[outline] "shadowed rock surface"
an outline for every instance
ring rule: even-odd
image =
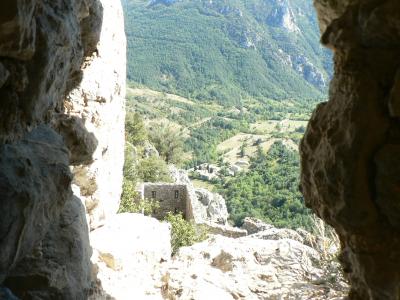
[[[88,299],[92,284],[91,248],[89,242],[89,232],[84,203],[72,193],[71,184],[73,177],[70,166],[90,169],[107,152],[116,158],[106,172],[98,166],[96,170],[104,177],[114,175],[112,195],[113,206],[118,206],[122,181],[122,167],[123,155],[118,155],[124,144],[123,131],[124,117],[125,61],[123,20],[119,1],[95,0],[51,1],[3,0],[0,5],[0,203],[0,286],[0,298],[14,299],[12,294],[24,299]],[[116,55],[115,48],[119,50],[121,64],[113,65],[110,58]],[[94,98],[103,104],[94,107],[87,104]],[[72,101],[84,103],[78,109],[72,105]],[[103,133],[115,130],[114,139]],[[123,37],[114,43],[110,36]],[[104,24],[103,15],[108,16],[108,23]],[[96,185],[99,176],[93,176]],[[88,86],[88,76],[93,84]],[[99,80],[100,75],[103,79],[104,85]],[[97,201],[107,201],[104,197]],[[103,126],[102,120],[109,125]]]
[[[352,285],[350,299],[400,299],[400,237],[399,233],[400,227],[399,185],[400,171],[399,157],[400,153],[400,129],[398,121],[400,46],[400,4],[397,0],[377,1],[343,1],[317,0],[316,5],[323,34],[322,43],[335,51],[335,75],[331,83],[329,101],[318,106],[313,115],[301,144],[302,168],[302,188],[306,203],[310,207],[322,218],[335,228],[340,237],[342,245],[342,263]]]
[[[72,177],[68,167],[68,152],[63,143],[62,138],[50,129],[44,126],[40,126],[27,135],[19,142],[12,144],[8,144],[0,146],[0,187],[2,216],[0,222],[0,280],[3,281],[8,272],[12,268],[25,256],[30,253],[35,245],[42,240],[49,229],[54,219],[58,217],[65,203],[71,199],[72,195],[70,188]]]
[[[60,216],[52,224],[44,239],[38,244],[31,255],[26,256],[17,267],[11,271],[5,283],[18,296],[22,299],[86,299],[91,286],[91,268],[90,257],[92,252],[89,243],[88,228],[86,220],[84,207],[80,199],[75,197],[66,203]]]

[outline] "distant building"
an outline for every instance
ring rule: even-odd
[[[196,172],[200,177],[203,180],[211,181],[211,180],[220,178],[220,174],[221,168],[215,165],[207,163],[203,163],[203,164],[196,166],[188,171]]]
[[[241,172],[242,170],[242,168],[241,167],[237,165],[234,165],[230,167],[229,170],[230,172],[234,174],[234,176]]]

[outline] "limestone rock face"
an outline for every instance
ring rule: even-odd
[[[195,189],[196,196],[198,201],[203,205],[205,209],[206,219],[212,222],[222,224],[226,223],[229,216],[226,205],[225,200],[220,194],[212,193],[205,189],[199,188],[201,189]]]
[[[146,139],[145,144],[143,147],[143,157],[146,158],[155,157],[159,157],[159,153],[155,146],[148,141]]]
[[[189,247],[181,248],[177,256],[172,261],[168,270],[168,280],[163,287],[168,287],[169,293],[178,299],[302,299],[331,299],[344,295],[341,291],[321,282],[323,272],[319,263],[319,254],[315,250],[296,241],[288,239],[268,240],[261,240],[250,236],[234,239],[216,235],[206,241]]]
[[[202,222],[201,224],[206,227],[209,233],[212,234],[226,236],[224,237],[237,238],[242,237],[247,235],[248,233],[245,229],[237,228],[239,227],[234,227],[228,224],[222,225],[217,223],[211,222]]]
[[[274,227],[272,225],[268,224],[265,223],[260,220],[256,219],[257,218],[246,217],[243,221],[241,228],[247,230],[248,234],[252,234],[269,229]]]
[[[89,53],[95,50],[93,43],[83,43],[83,34],[90,36],[97,42],[97,29],[89,27],[85,28],[84,24],[90,22],[92,18],[97,18],[101,24],[101,8],[96,0],[79,0],[69,4],[59,1],[53,1],[49,3],[42,1],[20,1],[6,0],[1,2],[0,27],[0,67],[2,108],[0,112],[0,142],[11,141],[21,138],[26,131],[37,125],[50,120],[54,111],[61,111],[65,94],[74,86],[80,82],[81,68],[85,53]],[[95,14],[89,14],[90,9],[97,10]],[[90,30],[84,34],[85,29]]]
[[[188,176],[187,172],[184,170],[179,169],[172,165],[170,165],[169,168],[169,172],[174,182],[178,184],[187,184],[193,186],[191,181]]]
[[[161,277],[160,268],[162,261],[166,261],[170,259],[171,254],[170,233],[170,224],[138,214],[119,214],[108,220],[106,225],[91,232],[91,242],[94,252],[92,259],[95,266],[98,272],[97,276],[101,285],[100,292],[92,297],[93,300],[102,299],[106,294],[119,300],[138,299],[146,299],[146,291],[150,291],[154,290],[154,276]]]
[[[113,176],[106,182],[115,197],[109,197],[115,207],[122,179],[118,175],[117,168],[122,175],[123,154],[117,156],[119,145],[123,145],[123,96],[125,73],[116,60],[124,61],[124,41],[123,22],[119,2],[93,0],[53,1],[3,0],[0,5],[0,152],[0,249],[0,292],[10,299],[15,295],[24,299],[87,299],[91,286],[91,253],[84,207],[80,199],[73,196],[71,185],[74,177],[69,166],[74,165],[74,170],[87,169],[109,150],[103,145],[106,138],[111,145],[110,152],[118,158],[108,170],[98,167],[95,172]],[[89,105],[76,109],[73,99],[89,103],[93,98],[88,96],[92,92],[100,102],[114,102],[106,109],[89,110]],[[88,125],[102,122],[109,123],[115,132],[106,136]],[[86,69],[97,65],[93,84],[83,92],[82,85],[89,81]],[[94,176],[94,182],[103,184],[105,180]],[[94,188],[90,185],[80,191],[87,192]],[[106,40],[102,46],[98,44],[100,37]],[[104,76],[103,83],[98,80],[99,76]],[[100,56],[104,61],[95,61]]]
[[[194,299],[198,300],[205,299],[330,299],[343,299],[348,287],[339,279],[335,277],[335,285],[326,279],[326,273],[318,251],[286,236],[271,235],[273,239],[261,238],[256,234],[248,237],[232,238],[216,235],[210,236],[208,240],[189,247],[180,248],[175,256],[171,258],[170,233],[169,224],[138,214],[120,214],[107,221],[107,225],[92,231],[91,238],[94,254],[92,258],[99,279],[97,292],[90,299],[97,300],[114,298],[118,300],[143,299]]]
[[[352,285],[351,299],[400,299],[400,271],[398,267],[400,260],[400,238],[399,234],[400,214],[398,194],[398,184],[400,176],[399,160],[400,130],[397,111],[400,56],[400,4],[398,0],[378,1],[343,1],[315,0],[323,33],[321,41],[335,52],[335,75],[331,83],[329,101],[318,106],[312,117],[301,145],[302,167],[302,189],[307,206],[311,207],[317,214],[336,229],[342,243],[342,263]]]
[[[252,235],[250,235],[251,237],[260,239],[269,240],[291,239],[292,240],[297,241],[303,244],[304,243],[304,239],[303,238],[299,233],[294,230],[289,229],[285,228],[275,228],[273,227],[256,233]]]
[[[8,288],[0,287],[0,299],[9,300],[19,300],[16,296],[12,294],[12,293]]]
[[[100,0],[103,10],[103,22],[101,26],[100,39],[95,52],[87,60],[82,70],[83,74],[82,81],[67,97],[65,104],[65,109],[72,118],[78,118],[82,120],[85,129],[95,136],[97,147],[89,162],[84,163],[74,169],[75,176],[75,182],[84,192],[81,196],[85,202],[90,218],[90,225],[93,230],[103,224],[106,218],[111,216],[117,212],[121,193],[122,171],[124,160],[124,128],[125,112],[124,103],[126,84],[126,42],[124,30],[124,19],[120,1],[108,0]],[[90,148],[91,137],[83,136],[80,140],[79,147],[86,145]]]

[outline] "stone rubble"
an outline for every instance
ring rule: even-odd
[[[94,262],[98,269],[98,277],[101,281],[104,290],[93,299],[106,299],[106,295],[114,297],[118,300],[139,299],[193,299],[197,300],[208,299],[322,299],[344,299],[347,289],[346,284],[338,279],[336,285],[326,280],[320,254],[316,250],[296,240],[274,235],[279,229],[273,227],[252,235],[235,239],[219,235],[212,235],[205,241],[189,247],[182,247],[175,256],[170,258],[169,225],[152,218],[134,214],[122,214],[114,218],[110,224],[93,232],[91,239],[96,254]],[[111,245],[109,239],[114,241]]]

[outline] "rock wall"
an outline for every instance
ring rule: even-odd
[[[0,5],[0,146],[0,264],[0,283],[19,297],[25,299],[86,299],[92,286],[89,237],[84,204],[89,208],[88,201],[83,201],[72,194],[71,183],[81,184],[83,179],[88,180],[80,192],[85,196],[86,189],[99,191],[99,186],[105,185],[92,199],[97,204],[90,208],[92,224],[98,224],[99,216],[116,211],[122,182],[123,140],[125,73],[123,20],[120,3],[112,0],[36,1],[16,0],[3,0]],[[100,201],[103,208],[99,214],[91,213]],[[117,158],[112,161],[106,160],[110,155]],[[79,189],[75,186],[74,191],[78,194]]]
[[[97,141],[97,148],[89,160],[81,164],[75,165],[73,172],[75,176],[74,183],[80,189],[73,189],[84,202],[88,212],[91,230],[104,224],[106,218],[115,214],[119,207],[122,188],[124,156],[124,132],[126,77],[126,39],[124,29],[124,20],[122,8],[120,1],[110,0],[100,0],[103,7],[103,22],[100,26],[100,40],[94,53],[86,60],[82,69],[83,73],[81,84],[68,95],[64,105],[70,119],[77,118],[82,121],[85,129],[93,134]],[[74,140],[70,142],[80,148],[87,143]],[[79,153],[86,152],[79,149]]]
[[[322,33],[322,43],[334,51],[335,75],[331,83],[329,101],[318,106],[312,117],[301,145],[302,167],[302,188],[306,203],[310,207],[322,218],[335,228],[340,237],[342,245],[341,261],[352,285],[350,299],[400,299],[400,271],[398,267],[400,263],[400,207],[399,203],[400,155],[399,97],[400,83],[400,2],[396,0],[377,1],[369,0],[338,1],[328,0],[316,0],[315,5],[318,12]]]

